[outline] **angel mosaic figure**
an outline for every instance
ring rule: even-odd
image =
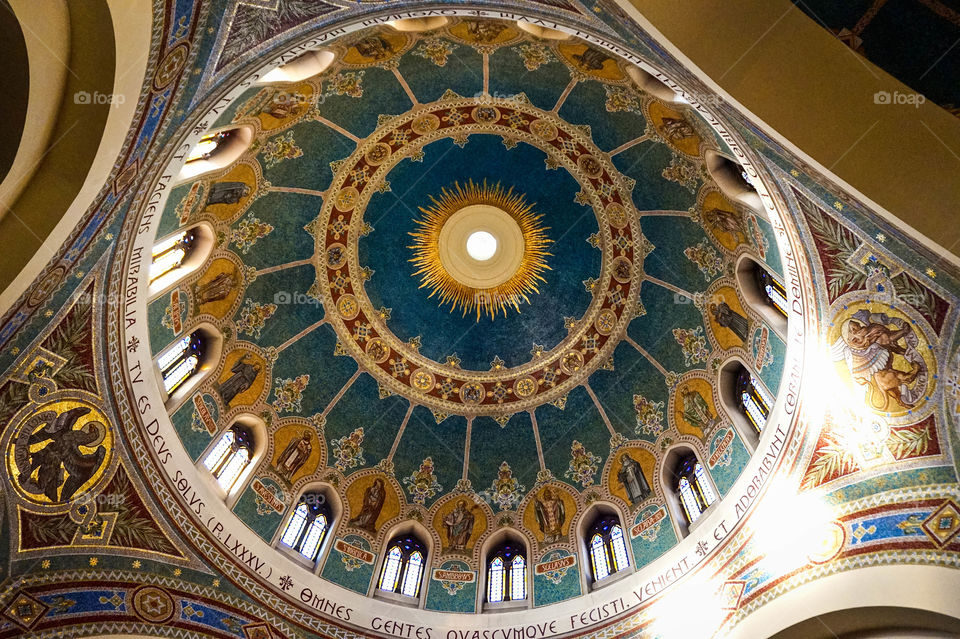
[[[87,422],[79,429],[74,429],[77,420],[90,412],[89,408],[81,406],[64,411],[58,415],[53,411],[46,411],[36,416],[37,421],[44,424],[43,428],[31,434],[26,442],[27,450],[33,445],[48,442],[44,447],[28,453],[29,463],[25,465],[17,464],[21,471],[18,480],[26,491],[46,496],[51,502],[67,502],[96,473],[103,463],[107,450],[99,445],[93,453],[85,454],[80,451],[81,446],[91,448],[103,440],[107,428],[100,422]],[[35,481],[32,475],[37,470]]]
[[[843,323],[841,330],[841,335],[832,346],[832,354],[834,361],[844,360],[854,380],[859,384],[867,387],[867,401],[872,408],[879,411],[887,411],[892,400],[905,409],[913,408],[924,392],[928,373],[926,364],[917,349],[919,339],[910,324],[904,319],[862,309]],[[909,363],[910,369],[905,371],[895,365],[895,355],[899,355]]]

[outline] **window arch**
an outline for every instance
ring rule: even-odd
[[[741,369],[737,379],[737,396],[741,412],[758,434],[762,431],[770,414],[774,399],[753,374],[745,369]]]
[[[738,287],[749,307],[764,319],[766,324],[783,339],[787,335],[788,304],[786,290],[782,282],[765,267],[752,257],[748,255],[744,255],[739,258],[736,268],[736,278]]]
[[[768,304],[772,307],[786,319],[788,314],[787,307],[786,290],[782,283],[765,269],[755,263],[754,274],[759,288],[763,294]]]
[[[191,149],[185,160],[185,164],[202,160],[209,160],[221,149],[221,145],[225,145],[235,133],[233,130],[226,130],[212,133],[203,136]]]
[[[627,74],[637,85],[642,90],[658,98],[667,102],[675,102],[680,101],[679,96],[676,92],[656,77],[637,66],[631,66],[627,68]]]
[[[747,172],[742,165],[725,155],[713,150],[709,150],[704,154],[705,163],[708,173],[722,193],[732,201],[746,206],[753,212],[765,218],[766,214],[760,196],[753,183],[753,179]]]
[[[442,16],[432,16],[434,17],[416,18],[408,18],[397,20],[393,20],[386,23],[389,26],[398,31],[405,32],[424,32],[434,30],[444,26],[449,23],[449,19]]]
[[[673,473],[673,489],[678,499],[688,526],[696,522],[709,506],[717,500],[717,496],[703,466],[699,461],[694,453],[690,452],[681,456],[675,463]]]
[[[314,562],[318,559],[322,547],[333,521],[331,512],[325,494],[320,492],[307,492],[302,495],[280,538],[280,544],[295,551],[309,561]]]
[[[203,135],[186,150],[183,156],[184,163],[178,176],[178,180],[186,180],[215,170],[224,168],[236,161],[251,144],[254,136],[252,127],[246,126],[236,126],[230,128],[207,132]]]
[[[412,598],[418,598],[426,563],[426,548],[417,538],[411,535],[395,537],[389,544],[378,582],[378,590],[394,593]]]
[[[235,491],[241,478],[252,463],[255,449],[253,432],[249,428],[239,425],[234,425],[224,433],[216,444],[208,453],[204,459],[204,465],[211,473],[221,488],[229,495]]]
[[[721,402],[733,425],[751,453],[759,445],[759,437],[768,420],[776,399],[748,366],[738,359],[731,359],[721,365],[719,374],[718,391]]]
[[[189,229],[169,237],[155,245],[152,252],[152,261],[150,269],[150,283],[152,284],[168,273],[181,266],[196,246],[196,236],[193,230]]]
[[[487,602],[492,603],[498,603],[512,601],[522,601],[526,599],[528,594],[527,581],[527,564],[524,546],[511,542],[499,545],[487,558]]]
[[[214,370],[215,363],[219,361],[222,350],[223,337],[215,327],[207,323],[202,323],[187,334],[182,335],[174,342],[161,351],[154,359],[154,375],[165,397],[164,406],[169,413],[174,412]]]
[[[626,540],[619,518],[609,515],[601,515],[590,528],[586,537],[587,547],[593,581],[598,582],[610,576],[627,568],[630,564],[629,556],[627,551]]]
[[[209,256],[216,242],[213,228],[208,223],[199,223],[158,240],[151,251],[151,261],[149,272],[148,297],[154,299],[202,266]]]
[[[267,84],[279,82],[298,82],[314,76],[324,71],[331,65],[335,58],[334,52],[327,49],[306,51],[288,62],[277,67],[268,72],[259,80],[259,84]]]
[[[181,338],[176,342],[159,357],[157,362],[161,375],[163,387],[168,396],[172,396],[187,381],[200,370],[200,366],[204,358],[206,342],[203,332],[198,330]]]

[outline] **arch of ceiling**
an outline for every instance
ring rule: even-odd
[[[143,116],[142,83],[155,59],[151,60],[151,3],[147,0],[132,2],[105,0],[78,9],[66,3],[49,3],[40,10],[31,3],[12,2],[13,13],[27,26],[31,81],[27,117],[31,133],[21,140],[13,168],[0,185],[0,232],[12,241],[0,261],[0,309],[10,309],[50,263],[58,248],[71,239],[77,240],[77,227],[93,207],[104,202],[118,186],[115,163],[124,146],[129,146],[138,113]]]

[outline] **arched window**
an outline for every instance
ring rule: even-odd
[[[627,553],[626,542],[620,522],[616,517],[606,516],[599,519],[591,528],[588,533],[588,549],[594,582],[599,581],[629,566],[629,558]]]
[[[674,488],[677,494],[687,520],[688,524],[694,523],[717,498],[704,469],[694,454],[690,453],[680,458],[676,464]]]
[[[526,562],[523,548],[515,544],[509,543],[498,547],[488,558],[487,595],[488,602],[493,603],[508,601],[520,601],[526,599],[527,595],[526,572]]]
[[[754,263],[754,275],[756,279],[758,287],[762,293],[767,304],[771,306],[785,318],[788,317],[786,291],[782,283],[765,269]]]
[[[227,430],[206,457],[203,464],[213,475],[223,490],[230,494],[245,470],[251,463],[254,451],[254,445],[252,431],[242,426],[236,425]]]
[[[329,50],[309,50],[286,63],[273,69],[262,77],[258,83],[265,84],[276,82],[298,82],[323,72],[335,60],[335,54]]]
[[[321,493],[310,492],[302,496],[281,537],[282,544],[298,552],[309,561],[316,561],[325,538],[332,522],[330,511],[326,503],[326,497]]]
[[[766,218],[766,213],[759,195],[754,185],[753,180],[742,165],[730,158],[714,150],[709,150],[704,154],[705,165],[708,173],[722,193],[732,201],[747,206],[755,213]]]
[[[200,362],[203,356],[204,344],[202,332],[196,331],[180,339],[173,346],[160,356],[157,362],[162,376],[164,388],[168,395],[172,394],[199,369]]]
[[[787,333],[788,305],[786,291],[781,281],[750,255],[744,254],[738,258],[736,269],[736,279],[739,290],[750,308],[763,318],[765,324],[783,340]]]
[[[392,592],[414,598],[418,597],[425,565],[426,553],[425,547],[415,538],[411,536],[397,537],[390,543],[382,569],[378,585],[379,589],[388,592]]]
[[[209,160],[217,151],[220,146],[229,139],[233,133],[232,129],[203,136],[191,150],[186,159],[186,163],[195,162],[201,160]]]
[[[150,280],[151,284],[164,275],[181,266],[194,248],[196,237],[192,229],[170,237],[154,246],[152,253],[152,263],[150,269]]]
[[[753,427],[758,433],[763,429],[769,416],[774,401],[768,392],[752,373],[742,368],[737,379],[737,397],[741,411]]]

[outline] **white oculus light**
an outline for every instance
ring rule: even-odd
[[[477,261],[485,261],[491,259],[496,252],[498,243],[496,238],[491,233],[484,231],[475,231],[468,236],[466,243],[466,249],[468,254]]]

